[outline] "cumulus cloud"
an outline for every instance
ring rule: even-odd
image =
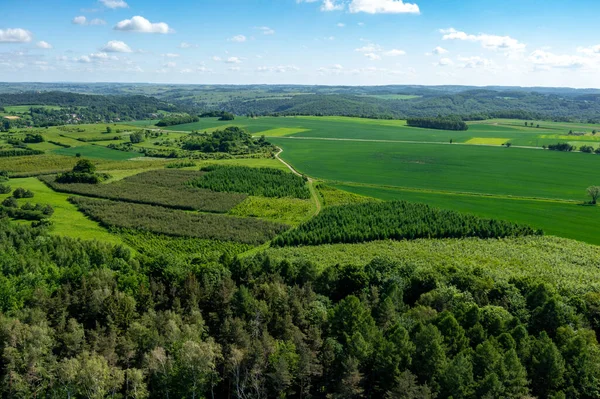
[[[571,55],[559,55],[543,50],[536,50],[529,55],[528,60],[534,64],[539,69],[561,68],[572,69],[577,69],[592,66],[592,60],[584,57]]]
[[[525,49],[526,45],[509,36],[502,36],[486,34],[480,34],[474,35],[459,31],[453,28],[441,29],[440,31],[443,35],[442,40],[457,40],[475,42],[480,43],[483,48],[494,50],[517,51],[521,51]]]
[[[119,22],[114,28],[115,30],[124,31],[144,33],[149,33],[166,34],[175,32],[169,27],[169,25],[163,22],[153,23],[141,16],[135,16],[130,19],[127,19]]]
[[[576,51],[587,55],[593,55],[600,54],[600,45],[594,45],[596,46],[584,47],[578,47]]]
[[[52,49],[53,47],[52,45],[45,41],[39,41],[36,45],[37,48],[44,49]]]
[[[229,67],[228,70],[231,71],[239,71],[242,69],[239,67],[231,66],[233,67]]]
[[[6,29],[0,29],[0,43],[24,43],[29,42],[33,39],[33,34],[29,31],[24,29],[18,28],[10,28]]]
[[[262,27],[257,27],[255,28],[259,30],[265,35],[271,35],[275,34],[275,30],[274,30],[269,27],[265,26],[260,26]]]
[[[386,56],[399,56],[406,55],[406,52],[402,50],[397,49],[393,49],[382,53]]]
[[[344,28],[346,25],[343,23],[339,23],[338,22],[337,27],[342,28]]]
[[[376,44],[370,43],[362,47],[358,48],[355,49],[356,52],[361,52],[365,53],[370,52],[378,52],[382,51],[382,47]]]
[[[281,65],[279,66],[261,66],[257,68],[258,73],[259,72],[268,72],[281,73],[297,71],[300,69],[297,66],[293,65]]]
[[[98,0],[106,7],[112,9],[123,8],[127,8],[129,7],[127,3],[125,1],[121,0]]]
[[[449,51],[443,48],[443,47],[437,46],[439,47],[434,48],[432,52],[432,53],[436,55],[440,55],[447,54]]]
[[[484,68],[488,69],[494,66],[493,62],[491,60],[477,56],[473,56],[471,57],[458,57],[458,61],[463,62],[462,67],[467,69],[472,68]]]
[[[329,66],[325,67],[321,67],[316,71],[322,74],[333,74],[337,75],[343,73],[344,71],[344,67],[340,64],[336,64]]]
[[[450,66],[454,64],[454,63],[451,59],[447,58],[442,58],[435,64],[442,67]]]
[[[109,52],[130,53],[132,52],[132,50],[127,44],[122,41],[110,40],[106,45],[102,47],[101,51],[109,53]]]
[[[230,57],[225,60],[226,63],[234,64],[238,64],[242,62],[240,58],[238,57]]]
[[[164,64],[164,67],[167,68],[174,68],[178,65],[174,62],[168,62]]]
[[[377,54],[373,53],[365,53],[364,56],[371,60],[380,60],[381,58],[381,56]]]
[[[322,11],[337,11],[344,10],[345,6],[343,3],[338,3],[333,0],[324,0],[322,5],[321,8]]]
[[[94,53],[87,55],[82,55],[84,56],[74,58],[74,62],[84,63],[88,64],[94,62],[98,62],[98,63],[110,61],[117,61],[118,57],[110,55],[105,52],[97,52],[99,53]]]
[[[90,26],[105,25],[107,21],[97,18],[88,21],[88,19],[84,16],[78,16],[74,18],[73,18],[72,22],[73,24],[85,26],[90,25]]]
[[[212,60],[218,62],[222,61],[222,58],[218,56],[214,56],[213,55]]]
[[[404,13],[419,14],[420,10],[418,4],[406,3],[401,0],[353,0],[349,5],[349,11],[352,13],[358,13],[362,12],[372,14],[386,13],[395,14]]]
[[[181,42],[179,46],[177,47],[184,49],[195,48],[199,46],[186,42]]]
[[[240,35],[233,36],[233,37],[228,40],[230,41],[240,43],[244,42],[247,40],[246,36],[240,34]]]
[[[168,58],[176,58],[180,56],[180,54],[174,53],[164,53],[166,54],[161,54],[161,56]]]

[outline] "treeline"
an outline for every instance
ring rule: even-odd
[[[177,114],[175,115],[170,115],[162,119],[156,123],[156,126],[161,127],[183,124],[198,122],[199,121],[199,117],[186,114]]]
[[[90,218],[109,228],[113,227],[145,231],[174,236],[192,237],[204,239],[232,241],[255,245],[263,244],[288,228],[287,226],[252,218],[239,218],[216,214],[206,214],[189,212],[157,206],[94,199],[83,197],[71,197],[68,199]]]
[[[13,149],[8,149],[0,150],[0,158],[3,157],[12,157],[27,156],[40,155],[44,153],[43,151],[39,150],[35,150],[27,148],[15,148]]]
[[[384,398],[595,398],[600,390],[600,350],[595,333],[600,332],[597,308],[600,296],[595,292],[568,292],[531,279],[496,280],[482,268],[442,268],[378,259],[359,265],[340,265],[325,269],[304,259],[275,261],[264,254],[242,260],[223,257],[219,263],[184,262],[166,257],[133,256],[123,247],[50,235],[45,230],[0,222],[0,293],[0,392],[3,397],[186,398]]]
[[[13,121],[9,121],[9,128],[28,126],[42,127],[72,124],[125,121],[156,118],[161,111],[174,112],[179,111],[176,106],[152,97],[137,95],[118,96],[110,95],[88,95],[54,91],[52,92],[30,92],[10,94],[3,94],[0,98],[0,106],[17,105],[39,105],[58,106],[62,109],[56,109],[40,107],[31,107],[27,114],[30,118]]]
[[[311,195],[304,178],[291,173],[271,168],[254,168],[242,166],[234,166],[212,165],[201,168],[206,174],[190,182],[193,186],[219,192],[230,192],[245,193],[250,195],[268,197],[290,197],[302,199],[308,199]]]
[[[204,174],[197,171],[178,170],[168,169],[145,172],[108,184],[63,184],[57,181],[54,176],[40,176],[39,179],[45,183],[55,191],[99,198],[143,204],[154,205],[183,210],[197,210],[206,212],[225,213],[244,200],[248,196],[237,193],[221,193],[192,187],[186,183]]]
[[[546,147],[550,150],[557,151],[571,152],[576,150],[576,147],[568,143],[558,143],[556,144],[551,144]]]
[[[274,150],[274,148],[263,136],[256,138],[243,129],[238,127],[228,127],[222,130],[217,130],[211,133],[202,133],[194,132],[186,136],[181,146],[182,149],[188,151],[200,151],[206,153],[214,153],[219,152],[237,155],[249,154]]]
[[[407,125],[413,127],[445,130],[464,131],[468,130],[468,125],[461,119],[457,117],[437,117],[435,118],[411,118],[407,119]]]
[[[316,217],[294,229],[287,231],[272,241],[273,246],[317,245],[339,243],[355,243],[378,240],[391,239],[397,240],[425,238],[462,238],[466,237],[495,238],[533,235],[543,233],[528,226],[492,219],[483,219],[473,215],[434,208],[424,204],[401,201],[392,201],[388,202],[374,202],[331,207],[325,209]]]
[[[235,115],[229,112],[223,111],[212,111],[208,112],[205,112],[200,115],[200,118],[219,118],[219,120],[224,121],[234,120],[235,119]]]

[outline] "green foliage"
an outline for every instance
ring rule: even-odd
[[[283,231],[286,230],[287,226],[257,219],[231,217],[223,215],[194,213],[170,209],[158,206],[144,205],[130,203],[91,199],[83,197],[71,197],[70,201],[89,217],[97,221],[106,227],[116,227],[130,229],[145,230],[157,233],[175,236],[194,237],[203,239],[222,240],[228,240],[255,245],[264,243]]]
[[[449,238],[471,237],[490,238],[543,234],[527,226],[491,219],[483,219],[472,215],[433,208],[423,204],[417,204],[400,201],[390,202],[370,203],[331,207],[327,208],[312,220],[276,238],[272,244],[276,246],[314,245],[338,243],[353,243],[386,239]]]
[[[145,135],[141,132],[134,132],[136,133],[132,133],[129,137],[132,144],[136,144],[144,142],[145,138]]]
[[[202,176],[203,172],[167,169],[144,172],[112,183],[106,184],[64,183],[50,176],[43,176],[39,178],[56,191],[134,203],[154,205],[186,210],[199,210],[209,212],[225,213],[244,200],[247,195],[232,193],[219,193],[193,187],[186,184],[189,180]]]
[[[44,137],[40,134],[26,134],[25,138],[23,140],[24,143],[40,143],[45,141]]]
[[[585,146],[581,146],[579,150],[584,153],[593,153],[595,149],[594,148],[593,146],[589,146],[583,145]]]
[[[44,152],[40,150],[24,149],[18,148],[14,148],[16,149],[0,150],[0,158],[16,157],[23,156],[31,156],[43,154]]]
[[[330,186],[328,186],[322,183],[318,183],[316,187],[323,200],[324,206],[335,206],[342,205],[357,204],[369,202],[374,202],[378,200],[369,197],[360,195],[341,190]]]
[[[293,198],[270,198],[250,196],[230,210],[228,214],[240,217],[255,217],[290,225],[297,225],[304,221],[312,215],[311,213],[313,206],[310,201]]]
[[[91,174],[96,172],[96,167],[93,162],[87,159],[80,159],[73,168],[72,172],[75,173],[86,173]]]
[[[172,162],[165,165],[165,168],[170,169],[179,169],[191,167],[195,167],[196,163],[193,161],[182,161],[178,162]]]
[[[228,127],[223,130],[217,130],[211,133],[193,133],[187,136],[182,144],[182,149],[189,151],[200,151],[206,153],[213,153],[217,152],[228,153],[236,155],[257,153],[266,150],[272,149],[270,144],[263,138],[256,139],[250,134],[244,130],[238,127]]]
[[[567,143],[559,143],[555,144],[551,144],[547,146],[549,150],[558,151],[570,152],[576,150],[576,147]]]
[[[12,190],[12,189],[9,185],[5,184],[0,184],[0,194],[9,194]]]
[[[199,120],[198,116],[193,116],[186,114],[174,114],[162,119],[156,123],[156,126],[161,127],[184,124],[189,123],[198,122]]]
[[[27,189],[24,189],[20,187],[13,191],[13,197],[18,199],[23,198],[32,198],[34,197],[34,193],[31,191]]]
[[[308,199],[311,195],[304,178],[282,170],[267,168],[253,168],[241,166],[234,166],[212,165],[201,168],[207,173],[201,177],[192,181],[191,184],[194,186],[220,192],[235,192],[258,196],[283,198],[288,197],[303,199]]]
[[[55,181],[60,184],[66,185],[70,184],[91,185],[96,185],[109,178],[109,175],[105,174],[96,173],[96,165],[91,161],[87,159],[79,159],[71,172],[62,173],[56,176]],[[48,177],[47,179],[48,183],[50,181]]]
[[[407,118],[407,126],[415,127],[433,129],[447,130],[464,131],[468,130],[468,126],[461,118],[455,117],[439,117],[435,118]]]

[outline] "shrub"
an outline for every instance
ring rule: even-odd
[[[96,169],[96,166],[90,160],[84,159],[80,159],[77,163],[73,168],[72,172],[75,173],[89,173],[87,174],[95,173]]]
[[[556,143],[558,144],[554,144],[548,145],[548,149],[555,151],[560,151],[569,152],[573,151],[577,148],[567,143]]]
[[[2,206],[7,207],[14,208],[18,208],[18,204],[17,200],[13,197],[8,197],[2,202]]]
[[[34,197],[34,193],[31,191],[27,189],[21,188],[16,188],[13,193],[13,197],[18,199],[21,198],[32,198]]]
[[[11,191],[11,187],[8,185],[4,184],[0,184],[0,194],[9,194]]]
[[[593,153],[594,151],[594,147],[585,145],[580,147],[580,151],[584,153]]]

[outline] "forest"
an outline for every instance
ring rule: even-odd
[[[371,202],[329,207],[308,222],[279,236],[271,244],[275,246],[318,245],[338,243],[354,243],[386,239],[447,238],[459,238],[468,237],[491,238],[537,235],[544,234],[528,226],[492,219],[484,219],[468,214],[434,208],[425,204],[402,201],[390,201],[386,202]]]
[[[155,126],[162,127],[190,123],[196,122],[200,121],[198,117],[185,114],[174,114],[164,118],[157,122]]]
[[[448,130],[459,131],[464,131],[468,130],[468,126],[462,119],[455,117],[439,117],[435,118],[411,118],[407,119],[407,125],[412,127],[416,127],[432,129]]]
[[[124,247],[52,236],[43,227],[35,228],[0,221],[0,311],[0,387],[3,397],[140,398],[432,398],[436,397],[471,398],[595,398],[600,394],[600,349],[595,335],[600,331],[598,293],[561,292],[534,279],[493,279],[483,268],[462,269],[415,266],[409,261],[392,261],[380,258],[358,265],[339,265],[323,269],[319,265],[303,259],[275,261],[263,254],[240,260],[227,257],[209,264],[183,264],[167,257],[134,256]]]

